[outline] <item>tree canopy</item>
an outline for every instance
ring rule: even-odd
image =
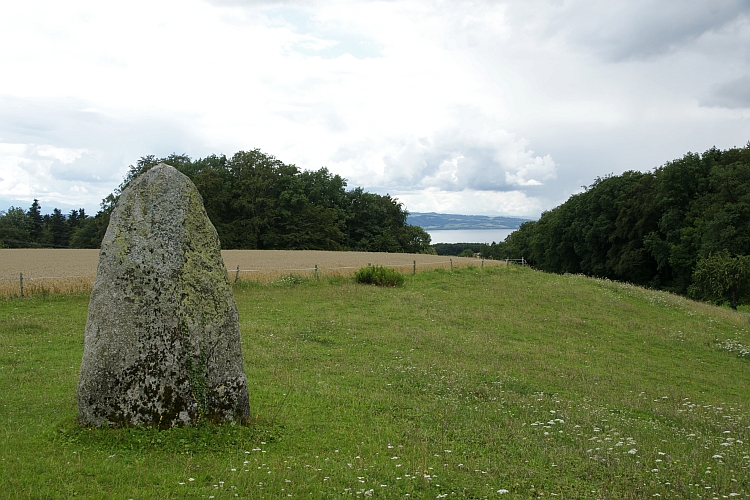
[[[502,243],[482,246],[482,255],[494,258],[524,258],[540,270],[561,273],[578,273],[624,281],[685,294],[695,281],[696,265],[712,255],[729,259],[750,255],[750,143],[743,148],[720,150],[713,148],[702,154],[689,153],[650,172],[631,171],[598,179],[583,192],[572,196],[563,204],[542,214],[540,220],[525,223]],[[708,288],[697,286],[692,289],[694,297],[712,300],[716,298],[716,286],[710,294]],[[707,262],[717,266],[716,258]]]
[[[110,215],[122,190],[139,175],[159,163],[170,164],[189,177],[201,193],[208,216],[216,228],[224,249],[277,249],[344,250],[423,253],[429,251],[430,236],[419,227],[406,224],[407,212],[401,202],[387,195],[369,193],[360,188],[347,190],[347,181],[324,168],[314,171],[304,171],[257,150],[241,151],[230,157],[213,155],[195,160],[185,155],[173,154],[165,158],[146,156],[130,167],[121,185],[101,202],[101,210],[92,218],[82,210],[75,210],[66,216],[56,208],[51,215],[41,215],[39,203],[36,199],[28,211],[13,206],[0,216],[0,246],[13,247],[48,246],[83,248],[98,248],[106,230]]]

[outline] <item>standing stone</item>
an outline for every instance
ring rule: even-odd
[[[217,232],[207,217],[200,194],[190,180],[171,166],[160,164],[135,179],[122,193],[113,212],[101,247],[96,279],[92,290],[85,333],[85,344],[78,390],[79,423],[88,426],[120,426],[143,425],[163,428],[196,423],[201,420],[217,422],[234,420],[249,416],[247,381],[243,369],[238,312],[221,254]]]

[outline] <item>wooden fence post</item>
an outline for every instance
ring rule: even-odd
[[[238,265],[236,270],[235,283],[237,283],[239,278],[240,266]]]
[[[20,291],[20,296],[22,297],[24,296],[23,291],[23,275],[24,274],[20,273],[19,281]]]
[[[482,258],[481,268],[485,267],[484,266],[484,258]]]
[[[413,275],[417,274],[416,273],[416,260],[414,260],[413,263]]]
[[[318,266],[319,265],[315,264],[314,271],[314,277],[316,281],[318,278]]]
[[[451,258],[450,261],[450,271],[453,272],[453,262]]]

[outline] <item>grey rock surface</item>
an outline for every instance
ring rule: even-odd
[[[165,428],[196,423],[203,419],[215,422],[237,420],[249,415],[248,389],[243,367],[238,312],[221,254],[218,236],[205,211],[201,196],[191,181],[171,166],[160,164],[135,179],[122,193],[113,212],[101,247],[96,279],[92,290],[85,333],[85,345],[77,394],[80,424],[88,426],[120,426],[143,425]]]

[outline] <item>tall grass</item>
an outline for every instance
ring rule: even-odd
[[[201,427],[160,432],[148,429],[92,430],[77,427],[75,395],[87,301],[87,295],[51,296],[2,302],[0,315],[0,498],[89,498],[301,498],[531,498],[675,498],[748,497],[750,457],[750,361],[725,347],[727,340],[750,346],[748,314],[692,302],[672,295],[579,276],[556,276],[512,266],[503,268],[437,271],[408,276],[402,288],[360,286],[351,280],[304,280],[266,285],[245,282],[236,287],[253,416],[249,426]]]

